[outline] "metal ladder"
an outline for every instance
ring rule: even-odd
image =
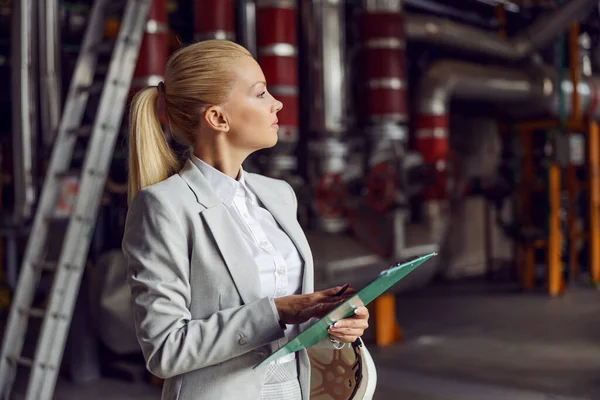
[[[19,365],[30,370],[26,396],[26,400],[43,400],[52,398],[83,273],[105,182],[124,113],[146,23],[151,0],[95,0],[70,86],[34,221],[32,232],[29,238],[3,339],[0,363],[0,398],[9,400]],[[46,242],[52,233],[53,211],[59,194],[61,178],[72,175],[79,177],[78,193],[73,212],[67,218],[67,226],[57,263],[48,261],[45,252]],[[43,319],[33,359],[23,357],[22,353],[30,317]],[[43,271],[55,274],[45,309],[31,308]],[[103,39],[105,21],[109,12],[120,10],[122,17],[117,40],[108,42]],[[87,137],[87,148],[82,168],[71,170],[76,140]],[[89,98],[99,93],[100,97],[93,124],[89,126],[82,125]],[[101,54],[110,55],[110,62],[104,79],[96,81],[96,73],[101,72],[97,61]]]

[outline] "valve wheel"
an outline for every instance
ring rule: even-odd
[[[377,212],[384,212],[390,209],[394,203],[397,185],[396,184],[396,171],[390,163],[379,163],[371,169],[367,177],[367,187],[368,191],[367,198],[367,202],[372,209]]]
[[[346,200],[346,189],[345,184],[341,176],[335,173],[325,173],[319,180],[317,184],[315,195],[316,208],[320,215],[324,217],[334,217],[339,216],[344,212]]]

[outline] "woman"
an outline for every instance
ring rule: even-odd
[[[306,350],[283,357],[275,362],[256,369],[251,368],[309,325],[311,319],[321,317],[355,290],[340,296],[336,287],[313,294],[313,261],[307,241],[296,219],[297,202],[293,190],[286,182],[244,172],[241,166],[246,157],[257,150],[274,146],[277,141],[277,114],[283,104],[270,95],[261,69],[246,49],[230,41],[210,40],[183,47],[168,62],[164,82],[138,93],[133,101],[130,113],[129,193],[130,205],[122,247],[128,259],[129,277],[137,335],[151,373],[165,379],[162,398],[187,400],[208,399],[262,399],[293,400],[309,398],[309,362]],[[357,309],[356,316],[339,321],[330,331],[330,339],[318,345],[336,346],[354,342],[368,326],[368,310],[364,307]],[[169,129],[174,136],[192,150],[193,154],[182,169],[166,140],[157,115],[157,108],[164,108]]]

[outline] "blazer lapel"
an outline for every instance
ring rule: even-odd
[[[230,216],[225,206],[218,198],[200,171],[189,159],[179,174],[194,193],[199,203],[207,208],[199,213],[205,222],[215,241],[242,299],[246,304],[261,298],[260,290],[261,286],[257,267],[253,261],[252,257],[236,239],[239,235],[239,229]]]

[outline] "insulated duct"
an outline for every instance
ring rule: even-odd
[[[210,39],[220,39],[235,40],[235,21],[234,0],[195,0],[194,5],[194,40],[199,41]]]
[[[31,0],[22,0],[14,5],[11,51],[12,67],[12,98],[13,110],[12,114],[14,177],[14,224],[19,226],[33,215],[33,209],[36,198],[36,193],[33,178],[35,139],[37,128],[36,124],[38,111],[36,106],[38,85],[36,72],[37,38],[36,31],[38,6]]]
[[[45,146],[51,146],[54,142],[60,120],[61,104],[60,53],[60,31],[59,8],[58,0],[46,0],[39,8],[39,33],[40,47],[39,45],[40,61],[39,71],[40,77],[40,109],[42,124],[41,134],[43,142]]]
[[[400,159],[404,154],[404,145],[407,139],[408,107],[404,33],[403,24],[404,14],[401,0],[363,0],[360,16],[361,55],[362,73],[364,87],[361,95],[364,126],[363,132],[368,139],[369,148],[367,162],[368,168],[365,184],[367,191],[368,205],[376,212],[388,211],[393,206],[397,197],[396,177]]]
[[[138,58],[132,82],[132,89],[136,91],[149,86],[155,86],[164,79],[169,51],[169,44],[168,7],[167,0],[152,0]]]
[[[347,222],[346,214],[346,182],[348,167],[349,146],[347,136],[349,129],[349,121],[347,113],[347,102],[349,97],[346,58],[345,15],[344,2],[340,0],[307,0],[299,2],[301,7],[304,54],[310,54],[310,59],[307,59],[308,69],[305,100],[311,105],[308,124],[311,136],[309,143],[309,169],[308,174],[311,184],[314,200],[312,204],[314,211],[316,225],[321,229],[330,232],[339,232],[345,230]]]
[[[279,125],[278,142],[273,148],[267,150],[266,175],[282,179],[289,179],[294,173],[297,167],[297,160],[295,153],[299,138],[298,129],[298,59],[297,10],[295,0],[256,0],[256,28],[257,60],[264,72],[270,93],[284,105],[282,110],[278,114]]]
[[[597,4],[597,0],[568,0],[554,10],[539,18],[528,28],[522,33],[512,39],[505,39],[496,34],[441,18],[415,14],[407,14],[405,28],[407,38],[412,41],[434,44],[457,50],[513,61],[518,61],[530,57],[538,50],[548,46],[557,35],[565,31],[572,22],[581,19]]]
[[[435,166],[435,183],[424,192],[424,198],[431,200],[441,200],[446,198],[446,182],[447,164],[449,149],[448,140],[450,100],[454,98],[465,100],[475,100],[485,102],[518,105],[520,110],[526,109],[530,112],[541,112],[547,115],[559,116],[558,88],[556,84],[557,76],[556,72],[548,67],[537,67],[528,70],[483,66],[464,62],[443,60],[433,64],[421,75],[419,87],[418,115],[416,121],[415,149],[422,155],[424,162]],[[600,119],[600,109],[598,105],[600,81],[597,77],[584,77],[578,86],[577,91],[581,100],[582,109],[586,118]],[[566,112],[570,112],[570,107],[574,90],[570,80],[564,80],[561,85],[565,95]]]

